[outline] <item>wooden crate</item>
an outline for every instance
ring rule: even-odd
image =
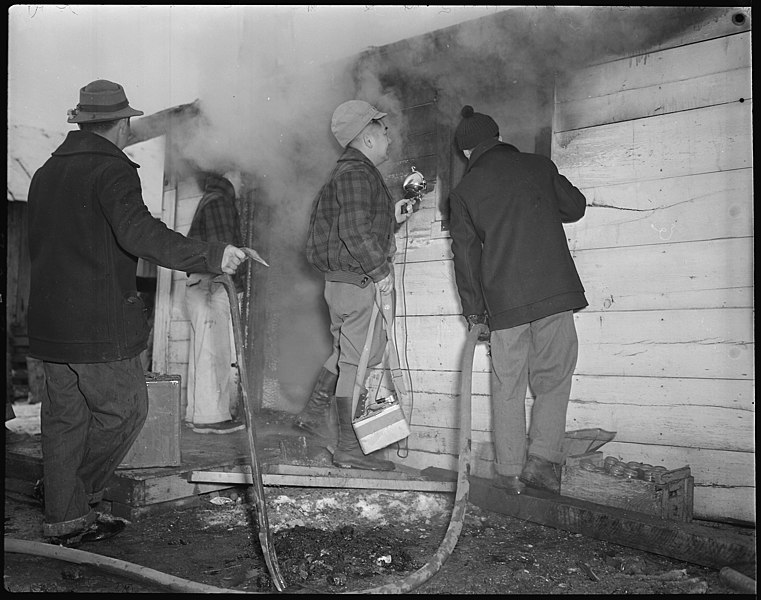
[[[666,519],[690,522],[693,516],[693,490],[694,480],[688,466],[655,474],[653,481],[613,476],[607,472],[584,468],[581,464],[592,465],[599,469],[603,468],[604,460],[603,453],[598,451],[576,456],[568,457],[562,471],[561,486],[561,495],[588,501],[607,506],[633,511]]]
[[[145,423],[138,437],[118,468],[125,469],[179,466],[181,462],[180,441],[180,429],[181,425],[180,404],[181,379],[179,375],[165,375],[153,373],[145,373],[149,399],[149,409]]]

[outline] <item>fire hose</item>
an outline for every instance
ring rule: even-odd
[[[472,370],[475,347],[480,334],[486,330],[485,326],[480,324],[473,327],[467,336],[462,362],[460,396],[460,423],[458,473],[454,503],[446,533],[436,552],[422,567],[398,582],[349,593],[374,594],[392,594],[405,593],[416,589],[436,574],[454,550],[461,532],[469,494],[469,478],[471,467],[471,402]],[[120,575],[145,583],[161,586],[177,592],[198,593],[269,593],[265,592],[249,592],[194,582],[121,560],[76,549],[39,542],[9,538],[4,538],[4,552],[35,555],[98,568],[107,572]],[[264,513],[260,516],[260,540],[263,546],[270,545],[269,531],[262,532],[262,517],[266,521],[266,509],[258,505],[258,512]],[[277,564],[271,565],[265,548],[265,559],[269,568],[279,574]],[[251,420],[248,429],[253,429]]]

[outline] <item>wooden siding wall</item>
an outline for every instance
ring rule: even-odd
[[[753,245],[750,32],[746,31],[594,66],[567,75],[557,86],[553,156],[560,170],[585,192],[589,203],[586,217],[566,230],[591,305],[576,316],[580,340],[580,354],[568,421],[569,428],[598,427],[618,432],[605,451],[633,460],[676,467],[689,464],[695,477],[694,512],[699,517],[713,519],[731,518],[755,522]]]
[[[591,306],[576,315],[580,350],[566,429],[597,427],[617,432],[615,440],[603,447],[606,453],[676,468],[689,463],[695,478],[695,516],[703,519],[755,521],[753,263],[750,41],[749,26],[738,28],[728,23],[712,22],[686,33],[680,42],[663,43],[650,53],[589,67],[558,81],[552,151],[560,170],[588,195],[587,216],[566,230]],[[456,290],[448,233],[441,228],[442,195],[448,187],[437,180],[423,199],[422,208],[397,234],[397,342],[412,392],[405,410],[413,430],[405,444],[382,451],[395,461],[414,467],[457,468],[458,411],[461,355],[467,333]],[[184,274],[159,269],[159,294],[172,299],[163,319],[157,314],[154,366],[157,371],[182,374],[184,396],[189,330],[183,307]],[[473,474],[491,478],[493,471],[488,347],[477,345],[472,390]],[[163,221],[180,232],[187,232],[200,192],[183,183],[165,190]],[[387,179],[397,187],[409,165],[400,162]],[[490,104],[485,110],[501,123],[506,117]],[[381,382],[380,371],[371,373],[370,387]],[[440,163],[432,170],[444,178],[448,168]],[[429,169],[419,158],[412,164]],[[518,147],[531,151],[527,140]]]
[[[187,403],[186,394],[189,353],[190,327],[184,305],[184,297],[186,273],[158,267],[157,296],[157,309],[154,327],[154,339],[153,370],[160,373],[177,374],[181,376],[181,392],[183,411]],[[183,234],[187,234],[197,205],[202,196],[202,192],[190,177],[179,181],[171,181],[165,186],[162,219],[171,229]]]
[[[590,307],[576,314],[580,351],[566,430],[596,427],[617,432],[615,440],[604,447],[606,454],[675,468],[690,464],[696,483],[694,511],[697,519],[755,521],[753,270],[750,35],[747,31],[589,67],[558,82],[552,156],[563,173],[586,193],[589,206],[584,220],[567,227],[569,242],[587,291]],[[435,217],[425,218],[437,201],[432,198],[398,238],[397,276],[398,300],[397,336],[413,392],[408,413],[413,431],[402,453],[393,447],[385,453],[412,466],[456,468],[459,368],[466,329],[460,313],[447,234],[428,227]],[[472,400],[474,473],[485,477],[493,474],[489,368],[485,345],[478,345],[475,356]]]

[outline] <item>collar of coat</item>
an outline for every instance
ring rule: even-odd
[[[509,150],[519,152],[518,148],[508,143],[499,141],[496,137],[483,142],[474,148],[467,165],[466,172],[470,171],[478,159],[488,151],[497,146],[503,147]]]
[[[129,159],[125,153],[109,140],[99,135],[83,130],[69,131],[63,143],[51,154],[54,156],[68,156],[80,154],[98,154],[110,156],[124,160],[135,168],[139,168],[141,166]]]
[[[227,199],[234,200],[235,198],[235,189],[232,183],[224,177],[213,174],[210,174],[205,181],[205,193],[213,193],[215,192],[224,195]]]
[[[337,162],[355,161],[359,161],[364,162],[373,167],[373,168],[377,168],[369,158],[360,151],[355,148],[351,147],[347,147],[339,158]]]

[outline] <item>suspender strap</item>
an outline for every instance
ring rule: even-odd
[[[358,400],[362,390],[372,342],[375,324],[379,310],[380,300],[380,294],[377,285],[373,284],[375,288],[375,296],[368,331],[362,353],[359,361],[352,398],[352,418],[355,418],[357,411]]]
[[[377,315],[381,309],[387,340],[384,356],[389,367],[395,390],[400,396],[406,397],[406,387],[404,383],[403,376],[399,361],[395,332],[392,298],[391,294],[381,294],[376,284],[375,289],[375,297],[368,332],[358,366],[352,398],[352,415],[356,418],[358,401],[362,390],[370,352]]]

